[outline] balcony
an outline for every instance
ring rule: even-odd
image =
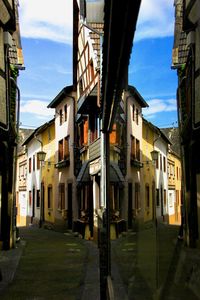
[[[57,169],[68,167],[70,164],[70,157],[69,156],[64,159],[55,164],[55,168],[59,168]]]
[[[90,161],[95,159],[99,157],[100,157],[100,151],[101,147],[100,142],[101,139],[99,137],[98,139],[94,141],[94,142],[89,145],[89,159]]]
[[[135,168],[139,169],[143,167],[143,163],[138,160],[134,155],[131,155],[131,159],[130,160],[131,166],[135,167]]]
[[[98,109],[97,104],[97,84],[89,94],[84,94],[78,99],[77,106],[77,114],[79,115],[84,114],[88,114],[92,113]]]

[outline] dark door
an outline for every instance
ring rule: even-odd
[[[45,221],[45,213],[44,215],[45,209],[45,203],[44,198],[45,200],[44,189],[44,183],[42,183],[41,186],[41,220],[44,221]]]
[[[35,216],[35,188],[33,188],[32,195],[32,221],[33,223],[33,219]]]
[[[131,229],[132,227],[132,209],[133,211],[132,202],[132,183],[129,183],[128,186],[128,228]]]
[[[88,194],[89,200],[89,209],[88,207],[89,213],[89,225],[91,236],[92,238],[93,236],[93,232],[94,220],[93,205],[93,188],[92,181],[89,185],[89,196]]]
[[[68,228],[71,229],[72,229],[72,183],[68,183]]]

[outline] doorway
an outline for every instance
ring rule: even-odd
[[[68,192],[67,196],[68,202],[68,229],[72,229],[72,217],[73,213],[72,208],[72,183],[68,183]]]
[[[128,183],[128,228],[131,229],[132,227],[132,212],[133,208],[132,203],[132,183]]]

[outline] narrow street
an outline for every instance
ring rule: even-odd
[[[18,246],[21,251],[21,256],[13,282],[6,287],[0,297],[2,300],[31,299],[66,299],[70,300],[75,299],[84,299],[85,291],[83,290],[88,288],[83,285],[87,274],[87,265],[91,263],[93,264],[93,270],[95,267],[94,257],[88,247],[86,241],[79,238],[70,233],[61,233],[50,230],[40,229],[33,227],[21,228],[20,233],[21,240]],[[98,294],[98,269],[93,275],[93,280],[92,285],[95,286]],[[9,280],[9,274],[5,274],[11,271],[10,265],[3,273],[3,278],[5,277]],[[98,256],[95,255],[96,265],[97,266]],[[10,264],[13,265],[13,261],[10,256]],[[17,254],[14,249],[13,252],[13,256]],[[90,277],[87,284],[91,283]],[[96,247],[94,245],[93,249],[97,251]],[[0,291],[3,283],[0,283]],[[88,262],[88,253],[89,255],[90,262]]]
[[[2,276],[0,283],[0,300],[52,299],[79,300],[100,300],[99,281],[99,250],[95,242],[82,239],[71,232],[63,233],[31,226],[27,228],[20,228],[20,240],[15,249],[0,252],[0,265]],[[111,242],[111,275],[115,300],[151,300],[155,299],[170,300],[183,300],[187,299],[198,300],[198,274],[194,266],[200,263],[198,250],[185,248],[183,242],[177,240],[178,226],[172,226],[160,224],[157,229],[153,226],[141,227],[136,231],[130,230]]]

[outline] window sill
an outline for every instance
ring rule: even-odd
[[[70,159],[69,158],[64,160],[58,162],[58,163],[55,164],[55,168],[59,168],[57,169],[67,167],[70,165]]]

